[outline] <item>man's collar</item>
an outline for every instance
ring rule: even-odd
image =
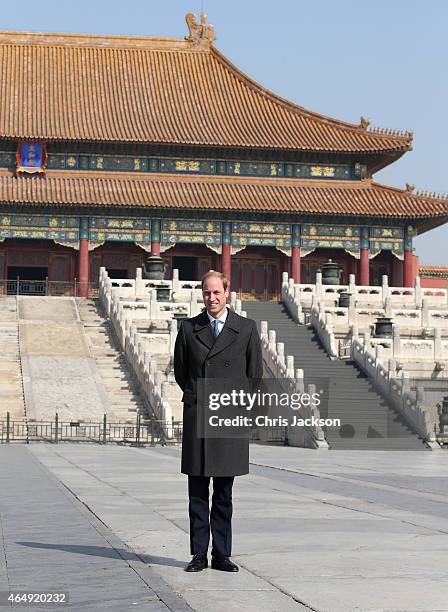
[[[218,319],[216,319],[207,312],[207,315],[209,319],[210,323],[211,323],[216,320],[220,320],[223,323],[225,323],[229,311],[227,307],[224,310],[224,311]]]

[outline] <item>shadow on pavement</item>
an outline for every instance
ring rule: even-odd
[[[135,560],[135,555],[146,564],[151,565],[163,565],[175,567],[184,567],[186,561],[180,561],[172,558],[166,557],[143,555],[129,551],[125,549],[117,549],[99,546],[59,544],[52,544],[39,542],[21,541],[15,543],[25,547],[53,550],[58,550],[70,553],[109,558],[114,558],[127,560],[131,561]]]

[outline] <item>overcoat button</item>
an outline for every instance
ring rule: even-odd
[[[224,362],[224,366],[227,367],[231,366],[230,365],[230,363],[231,362],[228,361]]]

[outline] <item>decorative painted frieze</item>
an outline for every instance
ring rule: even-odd
[[[359,251],[360,247],[360,242],[361,228],[358,226],[336,225],[310,224],[303,224],[301,242],[303,248],[340,248],[355,251]]]
[[[399,254],[403,253],[404,245],[404,235],[403,228],[391,227],[370,227],[370,238],[369,245],[371,251],[376,252],[383,250],[389,250],[395,253]]]
[[[183,220],[162,220],[161,229],[161,245],[173,245],[177,243],[198,244],[205,244],[209,246],[221,246],[221,222],[217,221],[197,220],[193,221]]]
[[[292,246],[296,247],[300,247],[301,245],[301,228],[300,224],[296,223],[292,224]]]
[[[77,242],[79,239],[79,218],[66,216],[31,215],[4,214],[0,216],[0,238],[17,238],[40,239],[49,239],[68,242]]]
[[[222,244],[231,244],[233,250],[240,250],[248,246],[273,246],[288,254],[292,246],[301,246],[303,255],[317,248],[342,248],[358,257],[361,248],[369,248],[371,254],[376,254],[382,250],[389,250],[399,257],[406,250],[412,250],[412,239],[415,234],[414,228],[382,227],[372,227],[347,225],[280,223],[201,220],[135,218],[131,217],[42,215],[4,214],[0,216],[0,240],[7,238],[23,238],[50,239],[63,243],[76,243],[81,239],[88,239],[92,243],[103,243],[107,241],[122,241],[139,243],[143,248],[149,247],[152,241],[160,242],[164,250],[176,244],[205,244],[219,253]]]
[[[407,251],[412,252],[413,250],[413,239],[417,234],[417,230],[411,225],[410,225],[404,229],[404,251]]]
[[[150,243],[151,239],[151,220],[142,218],[94,217],[90,217],[90,229],[89,231],[91,240],[100,242],[105,241],[123,241],[145,243]]]
[[[116,171],[143,173],[153,172],[161,173],[265,177],[280,177],[313,179],[360,180],[365,176],[366,166],[358,163],[350,164],[285,163],[279,162],[224,160],[170,158],[121,155],[113,155],[66,153],[49,153],[44,161],[45,167],[49,169],[74,170],[87,170]],[[16,157],[14,153],[0,151],[0,167],[14,168],[16,164]],[[30,157],[25,155],[25,148],[23,160],[27,159],[30,163]],[[38,158],[34,157],[33,163],[37,164]]]
[[[13,168],[16,163],[16,154],[11,152],[4,152],[0,151],[0,167],[7,168]]]
[[[291,245],[291,224],[276,223],[272,224],[266,223],[252,223],[232,222],[232,246],[236,247],[241,246],[273,246],[279,248],[289,248]]]

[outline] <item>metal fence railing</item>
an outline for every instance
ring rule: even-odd
[[[286,445],[288,440],[287,431],[287,427],[281,426],[274,426],[270,427],[263,427],[263,433],[261,433],[260,429],[254,428],[251,430],[251,434],[250,438],[252,442],[258,442],[274,444],[282,445]]]
[[[19,420],[12,420],[8,411],[5,418],[0,420],[0,443],[21,443],[44,442],[56,443],[67,442],[88,442],[104,444],[111,443],[127,444],[158,445],[162,446],[179,444],[182,440],[183,422],[173,420],[143,420],[139,414],[135,423],[127,423],[109,422],[105,414],[102,422],[62,421],[56,413],[54,420],[43,421]],[[263,427],[263,435],[260,437],[260,430],[255,428],[251,430],[250,438],[252,442],[287,444],[287,427]]]
[[[8,279],[0,279],[0,295],[22,295],[45,296],[55,296],[78,297],[81,293],[81,283],[76,280],[68,282],[60,281],[49,281],[48,278],[44,280],[27,280],[18,278],[14,280]],[[98,282],[88,284],[88,297],[93,298],[99,297],[99,286]],[[85,287],[85,283],[83,283],[83,288]]]
[[[61,421],[56,413],[54,420],[44,421],[14,420],[10,418],[10,414],[6,412],[6,419],[0,421],[0,443],[10,443],[17,442],[28,443],[36,441],[43,441],[55,443],[68,441],[72,442],[121,443],[159,445],[178,444],[182,437],[182,421],[165,421],[152,419],[143,421],[139,414],[135,423],[123,423],[109,422],[105,414],[102,422]]]

